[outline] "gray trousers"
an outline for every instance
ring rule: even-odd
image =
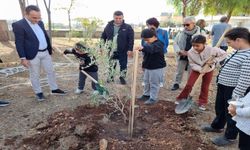
[[[175,80],[174,84],[178,84],[180,85],[182,81],[183,75],[186,67],[188,64],[188,69],[187,67],[188,71],[188,75],[187,79],[188,78],[190,74],[190,69],[191,71],[190,66],[191,65],[189,65],[187,60],[177,60],[177,68],[176,73]]]
[[[87,76],[80,71],[79,74],[79,76],[78,89],[83,90],[85,86],[85,83]],[[98,81],[98,72],[87,72],[86,70],[86,73],[90,75],[92,77],[97,81]],[[92,84],[90,85],[92,85],[92,89],[95,90],[96,90],[96,85],[92,80]]]
[[[145,84],[144,87],[143,95],[150,96],[151,99],[156,100],[157,100],[158,95],[160,88],[160,84],[163,74],[164,68],[159,68],[161,69],[155,69],[151,70],[147,69],[144,70],[144,75],[143,79]]]
[[[43,67],[47,75],[48,81],[49,87],[50,85],[50,90],[56,90],[58,87],[56,83],[56,79],[53,66],[51,55],[49,54],[48,50],[43,52],[38,52],[34,59],[30,60],[30,64],[29,69],[30,78],[32,86],[33,89],[36,94],[39,93],[43,92],[42,91],[40,84],[40,72],[41,66]]]

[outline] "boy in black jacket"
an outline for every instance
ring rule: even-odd
[[[143,95],[137,100],[145,101],[145,104],[149,105],[157,102],[157,97],[159,92],[161,79],[164,69],[162,68],[166,67],[166,63],[164,58],[164,54],[162,50],[164,46],[164,44],[159,40],[157,38],[155,30],[151,29],[144,29],[141,34],[142,39],[149,44],[146,45],[137,47],[136,50],[142,51],[144,54],[142,66],[145,70],[144,71],[144,75],[143,79],[145,84]]]
[[[79,78],[78,87],[75,91],[76,94],[81,94],[83,91],[85,85],[85,81],[87,77],[87,76],[80,71],[82,70],[84,71],[96,80],[98,81],[98,67],[95,63],[95,59],[93,56],[89,56],[89,54],[85,51],[86,49],[87,48],[80,43],[76,43],[75,46],[75,48],[65,50],[64,52],[65,56],[67,54],[74,54],[76,58],[77,58],[80,60],[80,64],[79,69],[80,70],[79,74]],[[92,89],[95,90],[96,90],[96,85],[93,81],[92,83]]]

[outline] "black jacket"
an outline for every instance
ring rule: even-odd
[[[89,72],[96,72],[98,71],[98,67],[95,63],[94,60],[95,62],[95,58],[93,57],[91,58],[88,53],[82,54],[77,53],[75,50],[72,50],[72,54],[74,54],[76,58],[77,57],[80,61],[81,62],[84,64],[80,64],[79,69],[79,70],[83,70]]]
[[[166,67],[166,62],[164,58],[164,54],[162,50],[164,46],[164,44],[159,40],[157,40],[152,43],[153,44],[148,44],[143,47],[142,52],[144,52],[143,63],[142,62],[142,67],[146,69],[158,69]]]
[[[133,50],[134,40],[134,32],[131,26],[130,25],[123,22],[123,23],[120,27],[119,32],[118,30],[117,46],[117,50],[119,54],[119,55],[126,54],[127,54],[127,51],[130,50],[132,51]],[[101,40],[102,39],[105,41],[113,40],[114,28],[114,21],[110,21],[106,26],[101,36]]]

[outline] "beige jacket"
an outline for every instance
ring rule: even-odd
[[[215,66],[215,64],[223,60],[227,57],[227,53],[223,50],[216,47],[206,46],[205,45],[205,49],[200,53],[199,53],[195,50],[193,48],[189,51],[188,52],[188,57],[189,63],[192,69],[192,70],[197,71],[201,73],[206,73],[211,71],[214,70]],[[214,56],[214,60],[213,58],[214,63],[207,69],[206,68],[205,72],[202,72],[202,68],[209,59]]]

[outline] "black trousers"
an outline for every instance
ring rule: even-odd
[[[226,123],[227,123],[227,126],[225,132],[225,137],[228,139],[236,139],[238,134],[238,130],[236,126],[236,123],[233,119],[232,121],[232,116],[228,113],[228,109],[227,109],[229,105],[227,101],[232,98],[232,93],[235,87],[230,87],[219,84],[218,84],[217,88],[217,92],[215,104],[215,108],[216,116],[211,125],[212,128],[217,129],[223,129]]]
[[[245,134],[245,133],[240,130],[239,131],[239,149],[242,150],[250,150],[250,135]]]
[[[235,87],[231,87],[222,85],[223,84],[218,84],[217,87],[217,92],[215,104],[215,108],[216,116],[211,125],[212,128],[217,129],[223,129],[226,123],[227,123],[227,126],[225,132],[225,137],[228,139],[236,139],[238,134],[238,130],[236,126],[236,123],[233,119],[232,121],[232,116],[228,113],[228,109],[227,109],[229,105],[227,101],[232,98],[232,93]],[[249,87],[245,93],[245,95],[249,92],[250,88]]]

